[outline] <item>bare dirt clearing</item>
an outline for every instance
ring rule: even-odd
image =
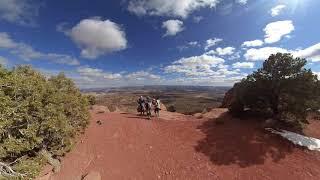
[[[66,155],[62,163],[61,172],[51,177],[55,180],[66,180],[81,179],[81,176],[93,171],[100,172],[102,179],[242,179],[246,180],[253,179],[309,179],[320,179],[320,153],[304,150],[296,147],[275,135],[269,134],[262,130],[256,122],[232,119],[223,111],[219,111],[225,123],[218,125],[212,120],[199,120],[194,117],[164,112],[161,119],[153,118],[151,122],[134,114],[122,113],[100,113],[92,112],[91,124],[73,151]],[[103,125],[98,125],[96,121],[101,121]]]

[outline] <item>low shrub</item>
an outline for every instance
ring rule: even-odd
[[[172,105],[168,107],[167,110],[167,111],[172,112],[176,112],[176,110],[175,106]]]

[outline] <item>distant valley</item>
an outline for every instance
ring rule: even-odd
[[[96,95],[97,99],[97,104],[107,106],[112,111],[119,109],[122,111],[131,112],[135,112],[137,105],[136,101],[139,96],[159,97],[162,103],[166,106],[169,111],[174,111],[185,114],[193,114],[205,111],[206,109],[210,109],[215,108],[220,106],[222,101],[225,94],[231,87],[223,87],[201,86],[141,86],[139,87],[132,87],[110,88],[104,88],[88,89],[82,90],[83,93]]]

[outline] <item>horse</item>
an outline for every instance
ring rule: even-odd
[[[140,116],[143,116],[146,112],[146,114],[148,117],[149,120],[151,117],[152,101],[151,103],[150,98],[146,99],[148,100],[140,100],[140,99],[137,101],[139,105],[137,109],[137,110],[140,114]]]
[[[161,111],[160,106],[160,101],[159,100],[153,99],[152,104],[154,106],[154,110],[155,116],[159,117],[160,109]]]
[[[145,114],[146,110],[146,106],[144,105],[147,103],[140,103],[137,109],[137,112],[139,112],[141,116]]]

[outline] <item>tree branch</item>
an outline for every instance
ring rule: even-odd
[[[14,171],[11,166],[5,163],[1,162],[0,163],[0,175],[7,177],[24,177],[25,175],[26,174],[22,174]]]

